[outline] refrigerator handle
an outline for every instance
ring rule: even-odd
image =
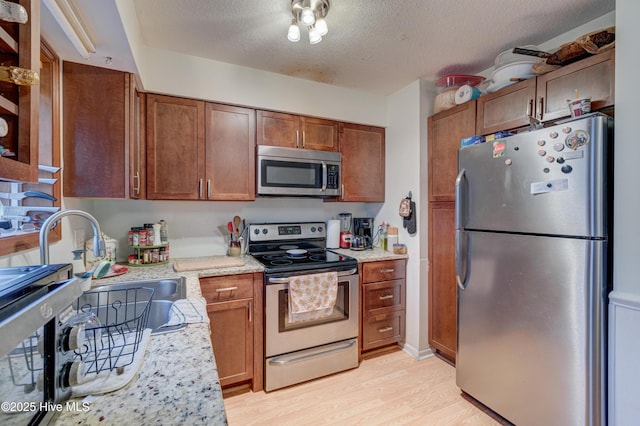
[[[456,229],[455,234],[455,257],[456,279],[456,283],[461,290],[465,290],[467,286],[467,275],[468,271],[467,254],[468,251],[467,234],[464,230]]]
[[[456,229],[464,228],[463,219],[463,215],[465,212],[466,198],[465,194],[463,190],[463,180],[465,180],[465,169],[461,169],[456,179],[455,184],[455,225]]]

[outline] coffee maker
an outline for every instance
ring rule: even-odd
[[[370,238],[365,238],[362,240],[366,241],[365,249],[373,249],[371,242],[373,241],[374,233],[374,218],[353,218],[353,224],[352,228],[354,237],[359,236],[369,237]]]

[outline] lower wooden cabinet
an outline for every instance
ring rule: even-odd
[[[406,259],[362,263],[361,273],[361,311],[362,315],[361,328],[361,351],[363,352],[402,342],[405,337],[406,290],[405,284]]]
[[[455,363],[457,345],[457,308],[455,270],[455,202],[429,203],[429,255],[429,343],[438,353]]]
[[[262,274],[256,273],[200,278],[201,291],[207,303],[207,311],[210,321],[212,344],[221,386],[223,388],[251,382],[251,389],[255,392],[263,389],[263,348],[262,295]]]

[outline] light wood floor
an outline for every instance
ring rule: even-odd
[[[229,426],[260,425],[391,425],[432,425],[436,426],[461,425],[503,425],[507,423],[462,396],[461,391],[455,386],[455,368],[438,358],[434,357],[421,361],[417,361],[402,351],[398,350],[364,360],[359,368],[294,386],[270,392],[245,393],[224,398]]]

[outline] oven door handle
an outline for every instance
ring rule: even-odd
[[[337,352],[348,349],[356,343],[356,339],[351,340],[334,345],[330,348],[324,351],[312,353],[312,354],[303,355],[296,357],[291,357],[291,355],[285,355],[274,358],[269,360],[269,364],[277,365],[281,366],[290,364],[325,355]]]
[[[272,277],[268,279],[268,282],[272,284],[285,284],[289,283],[290,279],[289,277]],[[353,268],[353,269],[346,271],[338,272],[338,277],[353,275],[357,273],[357,268]]]

